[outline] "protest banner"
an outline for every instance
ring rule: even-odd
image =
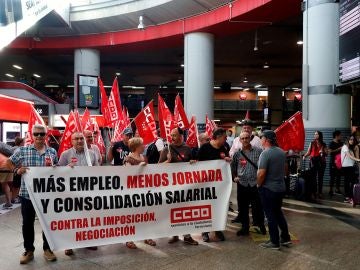
[[[24,180],[36,212],[45,234],[52,249],[57,250],[95,246],[163,237],[208,231],[217,231],[225,229],[228,206],[232,183],[229,164],[222,160],[198,162],[194,164],[185,163],[159,164],[141,166],[119,167],[115,166],[89,167],[31,167],[24,176]]]

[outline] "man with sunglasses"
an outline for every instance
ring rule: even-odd
[[[30,167],[54,166],[58,161],[56,150],[50,147],[46,146],[45,141],[46,133],[47,131],[45,126],[37,124],[35,124],[32,129],[32,134],[34,139],[34,143],[30,145],[20,147],[9,159],[9,166],[13,168],[14,173],[18,175],[24,175]],[[22,230],[25,251],[20,259],[20,264],[27,264],[34,258],[33,254],[35,249],[34,244],[34,235],[35,237],[34,229],[35,211],[31,201],[23,179],[21,179],[21,186],[19,195],[21,202],[21,212],[23,221]],[[49,261],[55,261],[56,257],[50,248],[44,233],[43,234],[43,242],[44,258]]]
[[[242,228],[237,233],[238,236],[244,236],[249,235],[249,229],[250,225],[249,220],[249,205],[251,204],[253,223],[259,226],[261,232],[264,236],[266,233],[266,229],[264,225],[264,215],[256,184],[257,172],[257,164],[262,151],[261,149],[250,144],[250,133],[242,131],[239,137],[242,144],[242,149],[239,149],[234,155],[231,164],[231,169],[234,183],[237,183],[237,200],[239,213],[236,219],[242,223]]]

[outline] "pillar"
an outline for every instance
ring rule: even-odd
[[[269,119],[270,117],[269,122],[271,126],[275,126],[276,127],[280,125],[282,123],[283,119],[283,112],[286,108],[286,101],[284,105],[284,100],[282,96],[282,89],[278,88],[269,88],[268,91],[268,100],[269,114],[270,112]]]
[[[77,108],[79,103],[78,98],[78,76],[79,74],[83,75],[100,76],[100,54],[98,50],[92,49],[76,49],[74,52],[74,107]],[[100,109],[90,109],[90,114],[99,114]]]
[[[305,145],[306,149],[313,138],[316,130],[323,132],[325,143],[329,143],[332,139],[332,132],[339,129],[345,136],[349,134],[350,130],[350,119],[351,115],[350,108],[350,94],[341,93],[337,94],[334,87],[339,84],[339,2],[332,0],[307,0],[304,6],[303,22],[303,107],[304,124],[306,133],[306,141]],[[325,171],[324,183],[328,180],[329,176]]]
[[[214,38],[212,34],[204,33],[191,33],[185,35],[184,70],[184,105],[186,113],[189,118],[193,115],[196,117],[199,128],[199,132],[202,132],[205,128],[205,117],[207,113],[210,119],[213,119],[213,99],[214,65]]]

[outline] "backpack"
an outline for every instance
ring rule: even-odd
[[[156,141],[155,141],[149,145],[146,152],[146,156],[149,164],[157,164],[160,158],[160,154],[156,146]]]

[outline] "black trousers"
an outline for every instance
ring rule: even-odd
[[[312,188],[313,193],[317,193],[321,194],[322,193],[323,183],[323,179],[326,165],[327,164],[323,162],[321,157],[312,157],[310,161],[310,166],[312,174],[312,179],[313,183]]]
[[[338,190],[340,190],[341,174],[341,169],[338,169],[335,165],[331,165],[330,172],[330,190],[332,190],[335,184],[335,188]]]
[[[23,220],[22,229],[23,236],[24,242],[24,249],[27,251],[33,251],[35,250],[34,243],[35,234],[34,229],[35,213],[36,214],[33,206],[31,200],[20,197],[21,201],[21,211]],[[42,234],[43,240],[43,250],[50,249],[49,245],[45,236],[43,232]]]
[[[342,169],[344,176],[344,191],[345,197],[352,198],[353,198],[353,188],[355,181],[356,177],[355,176],[355,167],[351,166],[352,167],[342,167]]]
[[[264,225],[264,214],[258,190],[256,186],[252,187],[248,186],[246,187],[238,183],[237,186],[237,193],[238,207],[240,220],[242,224],[242,228],[248,230],[250,226],[249,219],[249,205],[251,204],[253,220],[253,223],[258,226]]]

